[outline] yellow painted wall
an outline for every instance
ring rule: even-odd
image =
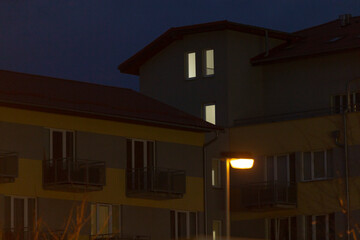
[[[65,115],[33,111],[12,108],[0,107],[0,121],[32,125],[54,128],[90,132],[133,138],[144,139],[192,145],[198,146],[202,146],[204,141],[204,133],[195,132],[150,126],[118,122],[105,120],[95,119]]]
[[[0,184],[0,193],[6,195],[12,195],[32,197],[50,198],[81,201],[85,199],[86,201],[93,202],[129,205],[182,210],[193,211],[203,211],[203,179],[198,177],[186,177],[186,193],[182,199],[162,200],[152,200],[132,198],[127,198],[125,191],[125,169],[106,168],[106,184],[102,191],[83,193],[78,193],[44,190],[42,186],[42,161],[26,159],[19,159],[19,177],[12,183]]]
[[[321,149],[327,149],[335,147],[335,143],[334,139],[331,135],[332,131],[340,130],[342,133],[343,127],[343,120],[341,115],[331,115],[327,116],[271,123],[259,124],[248,126],[236,127],[229,129],[230,139],[230,151],[240,151],[251,152],[255,155],[269,155],[301,151],[305,151]],[[349,145],[360,144],[360,113],[352,113],[347,115],[348,123],[348,133]]]

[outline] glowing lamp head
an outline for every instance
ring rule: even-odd
[[[237,169],[248,169],[252,168],[254,163],[254,159],[248,158],[232,158],[230,159],[229,159],[231,167]]]

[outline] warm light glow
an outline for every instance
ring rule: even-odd
[[[237,169],[248,169],[252,168],[254,163],[254,159],[246,158],[231,158],[233,159],[229,159],[231,167]]]

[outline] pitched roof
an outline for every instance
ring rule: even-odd
[[[284,40],[288,40],[296,38],[292,35],[288,33],[254,26],[241,24],[227,21],[217,21],[208,23],[192,25],[180,27],[171,28],[157,38],[134,55],[119,65],[118,68],[122,73],[132,74],[135,75],[139,75],[139,70],[142,65],[156,54],[176,40],[182,39],[186,35],[206,32],[217,31],[230,30],[252,34],[256,35],[260,35],[264,36],[266,31],[268,31],[268,37],[275,38]]]
[[[251,63],[255,65],[290,59],[291,58],[297,58],[318,55],[329,54],[341,51],[346,51],[360,48],[360,16],[350,18],[350,23],[342,27],[340,19],[336,20],[320,25],[309,28],[293,33],[294,35],[299,36],[299,38],[287,43],[278,46],[270,50],[267,56],[263,53],[251,59]]]
[[[186,129],[192,131],[210,131],[220,128],[205,121],[130,89],[120,88],[87,83],[42,76],[0,70],[0,105],[48,112],[52,112],[94,118],[125,122],[129,122],[146,125],[153,125],[170,128]]]

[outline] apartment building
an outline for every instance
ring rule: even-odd
[[[47,239],[52,236],[70,235],[80,229],[80,239],[176,239],[193,237],[204,234],[203,148],[205,133],[220,129],[200,119],[132,90],[0,70],[0,180],[0,219],[2,239],[35,239],[35,234],[40,233],[40,239]]]
[[[171,28],[137,53],[118,66],[122,73],[138,75],[140,80],[140,92],[225,128],[216,134],[207,134],[205,186],[206,190],[206,234],[216,239],[226,234],[225,190],[225,169],[223,160],[227,153],[252,153],[255,159],[254,167],[249,170],[230,169],[231,236],[255,239],[288,240],[355,239],[359,235],[360,209],[359,191],[360,175],[359,165],[360,141],[359,109],[360,89],[360,18],[342,14],[339,19],[293,33],[288,33],[225,21]]]

